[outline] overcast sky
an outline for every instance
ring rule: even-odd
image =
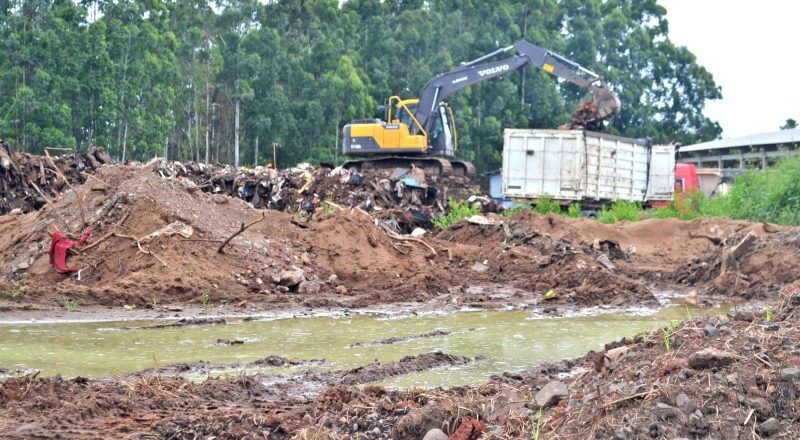
[[[720,123],[723,129],[723,138],[777,130],[788,117],[800,120],[800,56],[798,52],[800,9],[800,1],[784,0],[737,1],[713,0],[658,0],[667,10],[670,38],[675,43],[686,47],[697,56],[698,62],[713,74],[716,83],[722,87],[723,100],[707,101],[706,115]]]

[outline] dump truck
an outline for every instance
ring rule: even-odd
[[[576,202],[581,204],[582,208],[590,212],[618,200],[637,202],[650,206],[671,201],[675,191],[675,145],[653,145],[647,140],[626,138],[609,134],[585,130],[521,129],[505,129],[504,134],[502,177],[502,195],[515,201],[532,202],[546,196],[564,205]]]

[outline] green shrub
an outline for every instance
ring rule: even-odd
[[[574,202],[568,206],[565,216],[569,218],[583,218],[584,216],[580,203]]]
[[[604,206],[598,214],[597,218],[600,222],[608,224],[624,221],[635,221],[640,220],[642,209],[641,203],[635,202],[631,202],[620,200],[611,205],[610,207]]]
[[[438,228],[443,230],[447,229],[460,220],[479,214],[479,208],[465,201],[463,202],[459,202],[452,198],[449,198],[449,206],[450,210],[448,213],[444,214],[437,219],[433,220],[433,224]]]
[[[545,194],[538,198],[534,207],[534,211],[540,214],[545,215],[549,213],[562,213],[561,205],[554,201],[550,196]]]
[[[515,201],[511,207],[503,210],[502,215],[506,217],[513,215],[520,212],[532,210],[533,205],[529,203],[522,203]]]

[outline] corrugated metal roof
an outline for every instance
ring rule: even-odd
[[[683,153],[686,152],[701,151],[725,148],[733,148],[754,146],[761,145],[770,145],[788,143],[800,142],[800,129],[789,129],[732,138],[717,140],[679,147],[679,152]]]

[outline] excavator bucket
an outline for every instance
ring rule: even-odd
[[[609,116],[618,112],[621,108],[621,103],[618,97],[603,83],[600,87],[591,87],[592,99],[581,102],[577,107],[571,118],[570,123],[566,128],[584,128],[593,130],[601,128],[602,120]]]

